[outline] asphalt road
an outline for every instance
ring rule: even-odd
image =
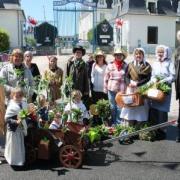
[[[174,142],[174,138],[172,135],[175,130],[175,127],[168,128],[168,132],[172,136],[167,138],[167,140],[153,142],[137,141],[130,145],[121,145],[117,142],[109,144],[101,149],[88,150],[85,154],[84,160],[84,164],[81,169],[68,169],[61,167],[59,163],[57,158],[53,160],[49,161],[40,161],[31,167],[25,170],[21,171],[16,171],[12,170],[10,166],[4,162],[0,166],[0,179],[3,180],[49,180],[51,179],[56,180],[56,179],[69,180],[134,180],[179,180],[180,176],[180,145]]]
[[[105,147],[92,149],[90,149],[85,153],[83,166],[79,169],[69,169],[65,168],[60,165],[57,157],[53,157],[51,161],[39,161],[33,166],[29,167],[25,170],[19,171],[15,171],[7,164],[2,156],[4,149],[2,146],[0,149],[1,154],[0,156],[0,160],[2,160],[2,164],[0,164],[0,180],[54,180],[58,179],[65,180],[130,180],[180,180],[180,144],[175,142],[176,132],[176,126],[172,126],[167,128],[167,139],[165,140],[150,142],[135,140],[133,144],[129,145],[120,145],[117,141],[109,144]],[[42,73],[46,69],[48,65],[48,61],[46,57],[35,57],[34,60],[38,65]],[[171,110],[169,114],[169,119],[177,118],[177,102],[175,101],[174,90],[173,91]],[[66,64],[67,56],[60,56],[58,61],[58,65],[64,69]],[[2,145],[2,139],[0,139],[0,145]],[[108,58],[112,58],[109,55]]]

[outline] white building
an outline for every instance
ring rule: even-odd
[[[11,48],[22,47],[25,43],[24,44],[23,31],[23,26],[26,20],[24,12],[21,8],[20,4],[20,0],[0,0],[0,28],[4,29],[9,34],[10,40],[10,46]]]
[[[94,21],[93,18],[93,12],[81,12],[79,23],[79,39],[86,40],[87,40],[87,34],[89,31],[89,30],[93,28],[93,20],[95,25],[102,21],[106,19],[106,20],[110,21],[108,20],[112,19],[112,13],[111,4],[113,3],[108,4],[107,5],[107,0],[93,0],[90,2],[96,2],[97,4],[97,10],[94,11]],[[108,0],[108,3],[111,1],[113,0]]]
[[[135,47],[144,47],[147,53],[154,53],[155,47],[159,44],[163,44],[168,46],[174,49],[176,40],[176,33],[179,28],[180,30],[179,21],[179,10],[178,4],[179,0],[113,0],[112,10],[113,14],[113,18],[111,19],[111,23],[114,27],[114,42],[115,46],[121,46],[128,49],[126,50],[131,53]],[[121,28],[117,30],[115,21],[118,17],[124,22]]]

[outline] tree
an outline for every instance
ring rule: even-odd
[[[87,38],[90,43],[92,44],[93,40],[93,31],[95,30],[91,29],[88,31],[87,37],[88,36]]]
[[[0,52],[9,50],[10,46],[9,37],[8,33],[6,32],[2,29],[0,29]]]
[[[31,47],[35,47],[36,45],[36,40],[33,38],[29,37],[25,37],[25,41],[27,45]]]

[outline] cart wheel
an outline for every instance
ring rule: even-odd
[[[82,162],[82,154],[78,148],[72,145],[66,145],[61,148],[60,149],[59,155],[59,159],[63,166],[69,168],[79,168],[81,166]]]
[[[36,161],[37,157],[35,148],[32,146],[32,145],[28,144],[26,146],[26,164],[32,164]]]

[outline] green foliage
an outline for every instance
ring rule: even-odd
[[[135,128],[130,126],[123,126],[119,124],[120,125],[116,125],[115,127],[114,136],[119,136],[122,131],[124,131],[128,133],[129,134],[134,132],[135,130]]]
[[[61,88],[61,94],[65,97],[69,97],[71,94],[73,85],[73,81],[72,76],[67,76],[69,77],[66,77],[63,84]]]
[[[158,89],[162,91],[167,94],[168,93],[171,91],[171,88],[168,84],[164,82],[161,82],[156,85],[157,89]]]
[[[35,39],[30,37],[26,37],[25,40],[26,44],[32,47],[35,47],[36,45],[36,40]]]
[[[20,77],[24,75],[24,69],[15,69],[15,73],[17,77]]]
[[[138,93],[139,91],[140,95],[146,95],[148,90],[151,88],[154,88],[160,90],[165,93],[167,94],[171,91],[171,87],[165,82],[160,82],[161,77],[160,79],[160,77],[156,77],[158,78],[158,82],[154,83],[152,83],[146,84],[138,88]]]
[[[29,114],[28,110],[27,109],[23,109],[19,112],[18,117],[22,120],[23,120],[27,118]]]
[[[6,33],[8,32],[6,32],[2,29],[0,29],[0,52],[5,51],[7,51],[10,47],[9,35]]]
[[[5,79],[0,77],[0,85],[2,85],[6,84],[6,80]]]
[[[156,138],[156,131],[154,130],[152,131],[148,131],[140,132],[139,134],[139,138],[140,140],[149,141],[154,141]],[[138,129],[142,129],[140,130],[147,128],[151,126],[152,125],[150,122],[145,124],[142,126],[136,128]]]
[[[72,119],[72,122],[76,122],[77,123],[80,119],[82,115],[82,111],[79,109],[71,109],[72,117],[71,115]]]
[[[94,35],[94,29],[90,29],[87,34],[87,38],[90,43],[92,44]]]
[[[152,87],[153,84],[147,84],[140,86],[138,89],[138,93],[141,95],[146,95],[148,89]]]
[[[55,112],[53,110],[49,110],[48,113],[48,120],[51,122],[53,119],[55,115]]]
[[[103,100],[99,100],[96,104],[95,106],[97,110],[99,117],[103,118],[103,120],[109,119],[109,118],[111,114],[110,105],[108,100],[107,100],[101,99]]]
[[[49,139],[47,137],[43,137],[41,140],[47,143],[49,143]]]

